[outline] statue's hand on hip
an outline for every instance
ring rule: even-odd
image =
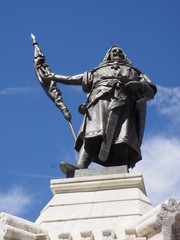
[[[128,90],[134,92],[141,91],[141,92],[145,91],[145,84],[141,82],[137,81],[131,81],[127,83],[126,83],[124,87],[128,92]]]

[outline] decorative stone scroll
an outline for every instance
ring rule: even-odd
[[[12,215],[5,213],[1,212],[3,213],[0,213],[0,224],[3,226],[9,226],[26,231],[31,233],[38,234],[45,232],[40,226],[27,220],[21,219],[23,218],[16,217]]]
[[[14,240],[48,240],[49,238],[47,232],[42,229],[41,226],[31,222],[18,217],[13,216],[9,214],[3,213],[1,213],[0,216],[0,239],[5,240],[3,239]]]
[[[81,235],[81,240],[94,240],[94,236],[92,232],[93,231],[90,231],[86,232],[82,232]]]
[[[176,216],[180,214],[180,202],[175,202],[177,201],[173,199],[169,199],[167,204],[165,203],[164,202],[161,206],[161,212],[157,215],[157,219],[158,221],[162,226],[162,228],[163,240],[179,240],[180,238],[180,223],[178,226],[174,225],[176,220]]]
[[[114,231],[112,230],[106,230],[102,231],[103,236],[103,240],[117,240],[117,237]]]
[[[2,238],[5,239],[22,240],[36,240],[36,235],[33,233],[28,232],[21,229],[16,228],[8,225],[6,225],[3,229],[2,234]]]

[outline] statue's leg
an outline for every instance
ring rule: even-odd
[[[79,152],[77,165],[76,166],[81,169],[83,169],[88,168],[88,167],[92,161],[91,157],[86,151],[84,147],[84,144],[83,144]]]
[[[77,167],[82,169],[84,168],[88,168],[88,167],[90,164],[98,154],[99,148],[100,148],[101,138],[97,137],[95,138],[89,139],[85,139],[81,148],[79,152],[77,165],[76,165]]]

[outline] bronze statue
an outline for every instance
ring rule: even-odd
[[[34,63],[36,74],[41,80],[41,84],[51,99],[57,104],[62,102],[58,96],[60,91],[57,87],[56,83],[60,83],[70,85],[81,85],[84,92],[88,93],[87,98],[87,102],[83,104],[79,107],[79,112],[85,115],[75,143],[75,149],[79,152],[77,165],[73,165],[65,162],[61,163],[61,170],[65,173],[73,169],[79,169],[88,168],[91,162],[95,162],[106,167],[111,166],[117,166],[126,165],[132,169],[138,161],[142,159],[140,148],[142,141],[145,123],[146,107],[146,101],[154,98],[157,90],[155,85],[141,71],[134,67],[121,48],[114,46],[109,49],[100,65],[93,69],[82,74],[71,76],[58,75],[51,72],[48,66],[44,63],[48,70],[43,70],[43,65]],[[64,109],[67,120],[70,115],[65,105]],[[50,89],[53,84],[53,90]]]

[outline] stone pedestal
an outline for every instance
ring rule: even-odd
[[[84,239],[125,239],[125,228],[139,219],[143,215],[152,209],[151,203],[147,197],[141,172],[139,173],[123,173],[119,174],[115,173],[110,175],[101,175],[51,180],[51,189],[54,195],[50,202],[45,206],[36,222],[39,225],[48,232],[50,239],[71,239],[75,240]]]
[[[74,178],[51,180],[51,189],[54,195],[52,199],[42,211],[39,217],[35,223],[4,213],[0,213],[0,240],[92,240],[169,240],[180,240],[180,203],[173,199],[168,200],[155,208],[154,209],[146,195],[143,179],[141,173],[127,173],[127,169],[123,168],[109,168],[107,172],[101,169],[89,170],[80,170],[80,172],[74,172]]]

